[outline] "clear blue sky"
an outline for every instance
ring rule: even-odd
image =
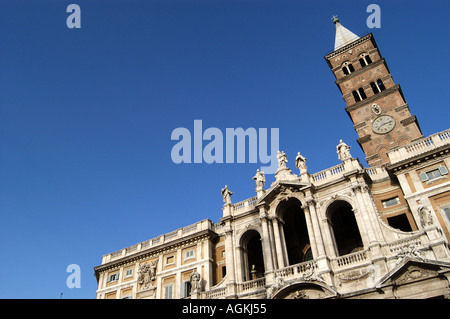
[[[449,1],[324,1],[250,0],[109,0],[42,0],[38,1],[0,0],[0,298],[60,298],[95,298],[96,284],[93,268],[100,264],[103,255],[208,218],[216,223],[221,217],[222,198],[219,192],[226,183],[233,192],[233,203],[254,196],[255,184],[252,178],[261,164],[174,164],[170,155],[175,142],[169,137],[176,127],[185,127],[193,132],[194,119],[202,119],[204,128],[279,128],[281,149],[288,155],[288,166],[297,172],[293,164],[298,150],[306,157],[309,171],[313,173],[338,164],[336,146],[341,138],[351,146],[352,154],[366,164],[350,119],[344,110],[345,104],[323,57],[334,49],[334,27],[331,17],[337,15],[344,26],[360,36],[372,31],[396,82],[401,85],[412,114],[417,115],[424,136],[450,128],[448,105],[449,95],[448,65],[449,37]],[[66,7],[72,2],[81,6],[81,29],[68,29]],[[368,29],[366,8],[371,2],[381,6],[381,29]],[[81,268],[81,288],[66,288],[66,266],[77,263]],[[267,176],[267,185],[273,181],[273,176]]]

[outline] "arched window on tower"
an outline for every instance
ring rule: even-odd
[[[329,219],[334,237],[334,243],[335,241],[337,255],[342,256],[363,249],[362,239],[360,233],[352,207],[347,201],[338,200],[330,205],[327,210],[327,215]]]
[[[345,75],[351,74],[351,73],[355,71],[353,65],[349,62],[344,62],[342,65],[342,69]]]
[[[363,53],[362,55],[361,53],[359,60],[361,67],[363,67],[368,65],[373,62],[372,61],[370,57],[367,53]]]
[[[385,90],[386,89],[381,79],[379,79],[375,82],[377,83],[373,82],[370,83],[373,93],[376,94],[381,92]]]
[[[355,102],[357,102],[361,101],[361,99],[357,91],[354,91],[352,92]]]
[[[360,95],[362,100],[366,99],[367,97],[365,93],[363,88],[359,88],[358,90],[359,94]]]
[[[359,88],[359,89],[352,92],[355,102],[358,102],[367,98],[367,97],[363,88]]]
[[[381,79],[378,79],[377,82],[377,86],[379,87],[380,91],[384,91],[386,89]]]

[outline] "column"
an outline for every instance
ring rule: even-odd
[[[267,214],[267,208],[263,203],[259,208],[259,216],[261,221],[262,231],[263,232],[261,240],[262,240],[262,245],[263,253],[265,268],[265,273],[266,285],[269,285],[273,283],[273,279],[274,261],[272,255],[272,248],[270,232],[269,227],[269,222]]]
[[[204,278],[206,282],[204,289],[205,291],[209,290],[213,281],[213,271],[214,267],[213,267],[212,248],[211,239],[209,238],[201,243],[197,245],[199,246],[203,245],[204,252],[204,258],[206,262],[204,263],[205,267],[205,278]],[[197,260],[199,259],[198,257]]]
[[[272,262],[274,269],[278,269],[279,268],[278,261],[276,253],[275,245],[275,241],[274,237],[275,237],[274,233],[274,229],[272,220],[270,220],[270,221],[268,224],[270,240],[271,254]]]
[[[267,217],[262,217],[261,220],[263,235],[262,242],[264,259],[265,267],[265,272],[272,272],[273,270],[273,265],[272,254],[270,244],[270,240],[268,226],[268,222]]]
[[[357,205],[357,209],[360,215],[360,219],[362,222],[362,226],[364,227],[369,243],[369,245],[373,243],[377,242],[372,225],[367,212],[366,206],[363,199],[361,192],[363,191],[361,189],[362,187],[358,185],[353,187],[352,186],[352,191],[355,195]],[[354,217],[357,218],[357,216]]]
[[[326,255],[325,252],[321,231],[315,205],[316,205],[316,203],[314,199],[311,198],[307,200],[307,204],[309,209],[310,217],[311,215],[312,224],[314,232],[314,236],[316,244],[317,252],[317,257],[321,257]]]
[[[274,231],[275,242],[276,248],[276,252],[278,263],[278,268],[282,268],[286,267],[286,263],[283,252],[284,252],[283,247],[281,241],[282,240],[280,234],[280,226],[278,222],[278,217],[276,217],[272,219],[272,220]]]
[[[375,241],[380,242],[385,242],[383,233],[377,217],[377,214],[373,200],[369,192],[369,187],[367,186],[363,186],[361,190],[363,202],[365,203],[366,213],[367,214],[372,226],[372,230],[374,234],[375,240]]]
[[[283,256],[285,257],[284,261],[286,266],[290,265],[289,264],[287,249],[285,236],[284,231],[284,220],[283,222],[280,218],[278,223],[280,227],[279,229],[280,231],[280,235],[281,243],[283,251]]]
[[[225,250],[226,262],[226,266],[228,281],[227,285],[228,287],[228,291],[227,296],[232,296],[233,298],[236,294],[235,269],[235,264],[233,238],[233,232],[230,224],[225,231]]]
[[[309,237],[311,247],[313,256],[313,258],[317,258],[318,256],[318,251],[316,242],[315,238],[315,234],[312,223],[311,216],[309,209],[306,205],[303,209],[305,216],[306,223]]]

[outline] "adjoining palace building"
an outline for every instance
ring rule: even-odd
[[[98,283],[97,298],[189,298],[193,299],[238,298],[448,298],[450,294],[450,173],[450,130],[423,137],[416,116],[411,115],[399,84],[395,84],[372,34],[358,37],[333,19],[336,27],[335,50],[325,57],[346,103],[346,110],[359,137],[358,142],[365,154],[369,167],[363,167],[358,158],[353,158],[347,145],[342,140],[336,148],[341,164],[315,173],[308,172],[305,159],[300,153],[296,154],[296,173],[286,166],[286,153],[278,152],[278,167],[273,184],[266,188],[263,171],[255,173],[256,196],[238,203],[231,203],[231,193],[226,187],[221,191],[224,198],[223,216],[218,223],[205,220],[103,256],[101,265],[94,268]]]

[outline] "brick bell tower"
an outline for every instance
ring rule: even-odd
[[[337,17],[332,17],[336,28],[335,47],[333,52],[324,57],[336,78],[335,82],[340,90],[347,105],[346,110],[352,121],[359,137],[358,142],[366,156],[366,159],[370,167],[386,164],[390,161],[386,153],[391,149],[405,145],[423,136],[416,117],[411,114],[399,84],[395,84],[385,60],[381,55],[372,33],[359,37],[341,25]]]

